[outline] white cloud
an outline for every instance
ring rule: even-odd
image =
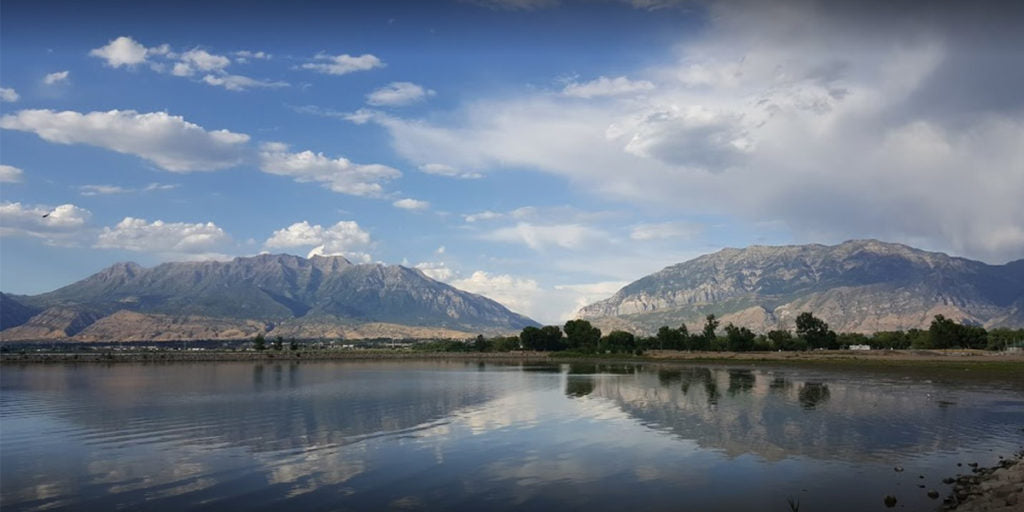
[[[71,204],[64,204],[52,208],[48,206],[33,206],[23,205],[18,202],[10,203],[0,203],[0,236],[28,236],[42,239],[47,243],[53,245],[61,245],[71,243],[82,234],[82,231],[91,215],[89,211]]]
[[[427,97],[435,95],[435,91],[429,89],[425,89],[421,86],[410,82],[393,82],[385,86],[380,88],[367,95],[367,103],[376,106],[404,106],[421,101]]]
[[[15,102],[19,100],[20,96],[13,88],[6,88],[0,87],[0,101],[5,102]]]
[[[466,215],[462,216],[467,223],[472,223],[480,221],[485,221],[499,219],[505,217],[505,214],[488,210],[485,211]]]
[[[22,181],[24,174],[22,169],[10,165],[0,164],[0,183],[18,183]]]
[[[174,52],[168,44],[147,48],[129,37],[123,36],[112,41],[107,46],[90,51],[90,55],[106,59],[110,67],[131,66],[147,62],[152,70],[159,73],[167,73],[179,77],[192,77],[201,72],[204,76],[199,82],[233,91],[243,91],[255,88],[279,88],[289,86],[288,82],[258,79],[229,73],[227,69],[232,62],[229,57],[198,48],[194,48],[181,53]],[[239,57],[239,63],[247,58],[262,59],[270,59],[269,55],[263,52],[240,51],[233,54]]]
[[[559,285],[554,286],[555,295],[559,296],[559,302],[565,305],[558,310],[560,314],[559,320],[563,322],[576,317],[576,313],[582,308],[593,303],[610,297],[623,287],[630,283],[626,281],[605,281],[594,283]]]
[[[50,142],[65,144],[86,144],[141,157],[168,171],[181,172],[216,170],[235,166],[241,163],[249,136],[224,130],[209,131],[178,116],[173,116],[163,112],[141,113],[132,110],[82,113],[72,111],[56,112],[49,110],[24,110],[0,118],[0,128],[32,132]]]
[[[427,163],[429,164],[420,165],[419,170],[428,174],[465,179],[478,179],[483,177],[482,173],[467,171],[463,171],[457,168],[443,164],[433,163]]]
[[[249,59],[268,60],[272,58],[272,55],[267,53],[263,51],[253,51],[243,50],[234,52],[234,54],[237,58],[236,61],[241,62],[245,62]]]
[[[379,196],[382,191],[381,183],[400,176],[400,172],[390,167],[377,164],[355,164],[344,158],[331,159],[322,154],[309,151],[293,153],[287,151],[287,146],[279,143],[264,144],[260,153],[260,169],[271,174],[290,176],[298,182],[320,182],[327,188],[335,192],[359,196]]]
[[[230,237],[219,227],[212,222],[200,223],[164,222],[160,220],[151,222],[138,218],[127,217],[113,227],[104,227],[93,247],[105,249],[117,249],[151,253],[163,257],[173,259],[225,259],[224,255],[217,251],[230,241]]]
[[[116,68],[123,66],[131,67],[146,62],[148,49],[130,37],[125,36],[121,36],[112,40],[105,46],[91,50],[89,53],[90,56],[101,58],[106,61],[106,65]]]
[[[379,58],[371,54],[365,54],[358,56],[352,56],[347,54],[343,54],[334,56],[322,53],[315,55],[313,62],[305,63],[301,65],[302,68],[325,74],[338,75],[342,75],[354,72],[370,70],[375,68],[384,67],[385,65]]]
[[[430,204],[429,202],[408,198],[404,198],[393,202],[393,206],[401,209],[412,210],[425,210],[429,208]]]
[[[371,261],[370,255],[365,252],[372,244],[370,235],[365,231],[354,221],[341,221],[334,225],[326,228],[320,225],[311,225],[306,220],[275,231],[269,239],[263,244],[266,249],[275,249],[305,247],[312,247],[307,256],[311,257],[315,255],[325,256],[340,255],[345,257],[352,261],[366,263]]]
[[[449,284],[460,289],[485,296],[500,303],[513,311],[522,313],[531,310],[534,301],[542,289],[534,279],[521,278],[505,274],[490,274],[484,271],[477,271],[467,278],[452,280]]]
[[[171,190],[179,187],[181,185],[173,184],[163,184],[154,182],[149,184],[145,187],[143,189],[144,192],[156,191]]]
[[[641,96],[610,96],[601,102],[585,102],[544,92],[476,99],[434,122],[366,111],[358,120],[377,123],[389,131],[395,151],[421,166],[438,161],[455,168],[539,171],[559,176],[601,197],[638,204],[662,214],[713,214],[751,223],[780,221],[793,239],[831,242],[866,236],[908,242],[991,261],[1017,257],[1024,251],[1024,205],[1017,196],[1024,187],[1024,97],[1011,91],[1024,89],[1024,75],[1006,49],[1008,42],[1024,45],[1024,36],[993,12],[967,5],[921,18],[901,4],[878,4],[874,10],[856,11],[832,2],[737,2],[711,3],[708,29],[682,43],[670,61],[642,70],[654,87]],[[504,239],[525,238],[513,229],[504,230]]]
[[[220,86],[232,91],[242,91],[254,88],[280,88],[289,86],[288,82],[279,81],[259,80],[239,75],[223,74],[221,75],[207,75],[203,77],[203,82],[215,86]]]
[[[554,247],[573,250],[579,249],[599,243],[609,238],[605,233],[595,228],[579,224],[538,225],[525,222],[520,222],[514,226],[501,228],[495,230],[482,236],[482,239],[502,242],[523,244],[534,250],[541,251]]]
[[[60,83],[66,82],[69,78],[70,71],[66,70],[64,71],[50,73],[45,76],[43,80],[44,84],[48,85],[52,85]]]
[[[81,195],[86,196],[121,194],[131,192],[131,189],[127,189],[123,187],[111,185],[84,185],[79,187]]]
[[[650,91],[656,88],[652,82],[644,80],[633,81],[624,76],[610,78],[602,76],[592,81],[581,83],[574,82],[567,84],[563,90],[563,95],[581,98],[589,98],[605,96],[613,96]]]
[[[180,61],[191,68],[206,72],[217,71],[221,70],[229,65],[232,62],[225,56],[213,54],[201,49],[193,49],[181,54]]]
[[[702,232],[701,226],[697,224],[688,222],[665,222],[661,223],[644,223],[633,226],[629,237],[633,240],[640,241],[666,239],[670,239],[685,240],[690,239]]]
[[[195,70],[188,64],[183,62],[178,62],[173,65],[171,72],[172,75],[182,77],[186,77],[191,76],[195,74]]]
[[[455,272],[443,262],[422,262],[415,265],[415,268],[419,270],[432,279],[443,282],[447,282],[456,276]]]

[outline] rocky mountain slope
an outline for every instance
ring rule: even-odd
[[[85,279],[48,293],[32,296],[1,295],[4,327],[0,334],[0,340],[66,339],[87,341],[110,340],[230,339],[249,337],[264,331],[273,336],[362,338],[369,337],[460,337],[479,332],[511,332],[536,323],[488,299],[433,280],[416,269],[376,264],[355,265],[341,257],[314,257],[307,259],[290,255],[263,255],[220,262],[167,263],[148,269],[133,263],[119,263]]]
[[[691,329],[698,328],[707,314],[714,313],[727,322],[761,331],[777,328],[792,328],[796,315],[807,310],[824,319],[837,331],[864,332],[927,327],[935,314],[988,327],[1024,325],[1024,259],[1001,265],[994,265],[874,240],[855,240],[836,245],[754,246],[744,249],[727,249],[674,265],[629,284],[610,298],[582,308],[577,315],[607,329],[619,327],[649,334],[662,325],[677,326],[685,322]]]

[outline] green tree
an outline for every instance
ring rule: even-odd
[[[297,351],[299,348],[299,344],[297,340],[293,338],[291,338],[289,344],[289,349],[292,351]]]
[[[636,347],[636,341],[633,334],[625,331],[616,330],[601,339],[600,344],[602,351],[608,351],[614,353],[628,353],[633,351]]]
[[[806,350],[806,343],[799,339],[794,337],[788,330],[772,330],[767,333],[768,340],[773,348],[779,350],[787,351]]]
[[[738,327],[730,323],[725,327],[726,335],[727,350],[740,352],[745,351],[749,351],[753,349],[756,336],[752,331],[745,327]]]
[[[273,349],[277,351],[281,351],[283,348],[284,343],[284,339],[283,336],[278,335],[274,340],[272,344],[273,345]]]
[[[601,330],[591,325],[589,321],[581,319],[567,321],[564,326],[564,330],[566,337],[566,345],[568,349],[589,352],[596,350],[602,335]]]
[[[941,349],[951,348],[960,346],[960,325],[940,314],[935,316],[929,327],[928,334],[928,343],[930,348]]]
[[[266,349],[266,343],[265,338],[263,333],[258,333],[253,341],[254,345],[254,349],[258,351],[262,351]]]
[[[475,339],[473,344],[474,350],[480,352],[484,352],[489,351],[491,347],[491,343],[482,335],[478,335]]]
[[[515,336],[511,336],[507,337],[501,337],[493,338],[491,341],[493,349],[498,352],[508,352],[520,349],[520,339]]]
[[[720,323],[716,318],[714,314],[710,314],[706,316],[705,323],[701,334],[691,337],[690,344],[693,350],[711,350],[716,343],[717,338],[715,333]]]
[[[829,325],[809,312],[803,312],[796,318],[796,328],[797,336],[804,340],[808,346],[813,349],[823,348],[832,349],[838,348],[838,342],[836,333],[829,329]]]
[[[546,326],[539,328],[528,326],[521,331],[520,338],[524,349],[540,351],[552,351],[564,349],[562,342],[562,332],[558,326]]]
[[[655,337],[656,345],[658,349],[679,350],[683,348],[683,338],[679,330],[671,328],[667,326],[662,326],[659,329]]]

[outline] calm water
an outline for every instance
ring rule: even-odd
[[[820,371],[731,367],[641,367],[617,365],[560,365],[548,366],[408,362],[360,363],[326,362],[293,364],[220,363],[155,365],[5,366],[0,374],[0,506],[5,511],[47,509],[90,510],[266,509],[331,510],[442,509],[475,511],[508,509],[651,510],[788,510],[787,497],[799,498],[802,510],[884,510],[883,496],[893,493],[904,510],[932,509],[938,504],[925,496],[928,489],[947,490],[941,479],[967,470],[967,462],[991,464],[1024,445],[1024,391],[1014,383]]]

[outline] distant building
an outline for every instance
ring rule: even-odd
[[[860,345],[851,345],[849,346],[849,350],[865,350],[863,351],[871,350],[871,346],[864,344]]]

